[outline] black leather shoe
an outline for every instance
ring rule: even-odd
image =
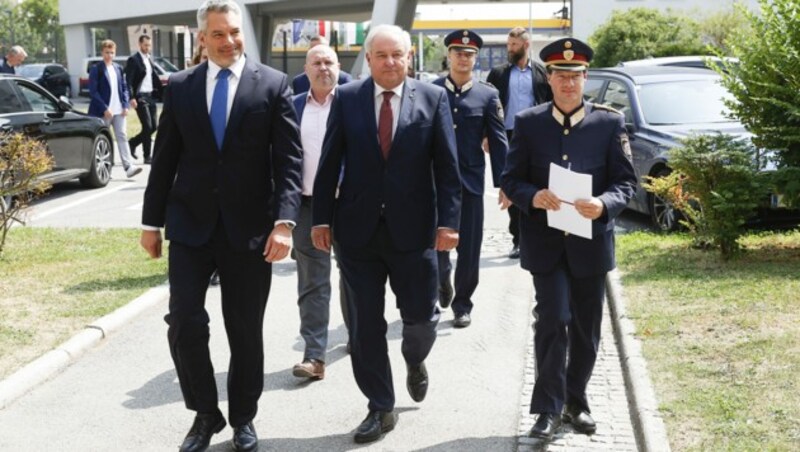
[[[514,245],[508,255],[509,258],[514,259],[519,259],[520,257],[520,250],[518,245]]]
[[[397,422],[398,416],[392,411],[388,412],[378,411],[370,411],[367,416],[357,428],[353,438],[356,443],[366,443],[378,440],[382,434],[393,430]]]
[[[441,308],[445,309],[449,307],[453,299],[454,294],[454,290],[451,283],[448,279],[443,285],[439,287],[439,303]]]
[[[212,435],[221,431],[225,427],[226,422],[221,412],[217,411],[216,413],[208,414],[197,414],[191,428],[180,447],[179,452],[198,452],[205,451],[209,446]]]
[[[576,405],[566,404],[562,416],[563,422],[571,424],[575,431],[590,435],[596,433],[596,423],[587,411],[582,409]]]
[[[470,314],[466,313],[457,314],[453,322],[453,326],[456,328],[463,328],[468,327],[471,323],[471,318]]]
[[[138,158],[138,155],[137,155],[135,150],[137,146],[132,145],[132,143],[130,140],[128,143],[131,157],[134,159]]]
[[[258,438],[252,422],[250,422],[244,425],[234,428],[234,432],[232,442],[235,451],[250,452],[258,449]]]
[[[416,402],[420,402],[424,400],[426,396],[428,387],[428,375],[424,361],[418,365],[413,365],[407,364],[407,389],[412,399]]]
[[[558,415],[549,413],[540,414],[536,422],[527,435],[533,438],[537,438],[547,440],[551,440],[559,426],[561,425],[561,419]]]
[[[219,286],[220,284],[220,280],[219,273],[216,269],[210,278],[209,284],[212,286]]]

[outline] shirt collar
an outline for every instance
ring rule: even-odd
[[[322,107],[326,106],[331,103],[337,89],[338,85],[333,87],[333,89],[326,97],[323,103],[317,102],[315,98],[314,98],[310,89],[309,90],[306,97],[306,102]]]
[[[583,103],[577,108],[571,112],[567,114],[564,113],[553,103],[552,115],[560,125],[564,126],[567,119],[569,119],[570,123],[569,127],[574,127],[581,121],[585,118],[585,103]]]
[[[228,68],[233,74],[237,79],[241,79],[241,77],[245,64],[245,57],[243,54],[235,63],[228,67]],[[209,59],[208,62],[208,73],[207,77],[209,77],[213,80],[216,79],[218,74],[223,68]]]
[[[142,58],[142,59],[146,61],[149,60],[150,56],[147,54],[142,53],[144,52],[139,51],[138,52]]]
[[[518,65],[516,64],[512,64],[512,70],[516,69],[517,72],[524,72],[531,69],[531,63],[530,59],[529,59],[524,69],[520,69]]]
[[[380,84],[375,83],[375,96],[376,98],[383,95],[381,94],[386,91],[390,91],[394,92],[398,96],[402,97],[403,88],[404,88],[405,81],[402,82],[396,87],[390,90],[388,90],[379,85]]]
[[[445,87],[450,91],[456,93],[463,93],[467,91],[473,87],[473,80],[469,80],[469,81],[459,88],[452,80],[449,74],[445,79]]]

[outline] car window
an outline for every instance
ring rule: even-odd
[[[51,66],[50,69],[52,74],[56,75],[59,74],[66,72],[64,67],[60,66]]]
[[[585,82],[584,91],[584,100],[590,102],[596,102],[600,95],[601,90],[605,82],[604,80],[590,79]]]
[[[21,100],[18,96],[11,82],[6,80],[0,80],[0,114],[9,113],[16,113],[26,111],[26,109]]]
[[[718,79],[675,81],[642,85],[639,93],[640,107],[648,124],[657,125],[717,123],[734,122],[731,118],[727,116],[729,111],[724,102],[733,98],[729,92],[719,83]]]
[[[27,85],[17,82],[17,86],[22,94],[28,102],[33,111],[44,112],[54,112],[58,111],[58,106],[49,97]]]
[[[606,90],[602,103],[621,112],[624,115],[626,123],[632,123],[633,121],[630,99],[628,93],[627,87],[623,84],[617,81],[610,81]]]

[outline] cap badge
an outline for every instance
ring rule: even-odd
[[[574,57],[574,51],[570,50],[565,50],[563,53],[564,59],[568,61],[571,61]]]
[[[466,36],[461,39],[462,43],[466,45],[467,44],[469,44],[470,40],[468,36],[467,38]]]
[[[464,36],[468,36],[469,32],[466,30],[464,30],[463,33]]]
[[[564,47],[567,49],[568,49],[572,48],[572,44],[571,41],[567,41],[564,43]]]

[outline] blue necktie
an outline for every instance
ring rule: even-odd
[[[226,126],[228,90],[228,79],[231,72],[229,69],[222,69],[218,74],[216,83],[212,99],[210,114],[212,129],[217,145],[219,151],[221,152],[223,144]]]

